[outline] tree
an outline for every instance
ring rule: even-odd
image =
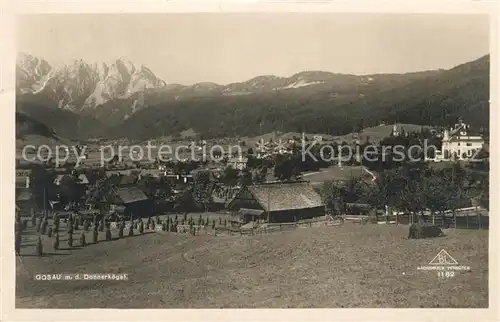
[[[274,177],[281,181],[285,181],[290,179],[292,177],[294,169],[294,165],[290,158],[289,159],[281,155],[278,155],[276,159],[276,163],[274,169]]]
[[[40,166],[36,164],[32,169],[30,176],[30,186],[33,197],[36,204],[41,208],[49,207],[48,200],[53,200],[56,196],[56,191],[54,183],[55,177],[56,179],[56,174],[54,170],[47,170]]]
[[[242,174],[239,179],[239,182],[240,186],[248,186],[252,184],[252,176],[251,172],[247,169],[242,170]]]
[[[104,178],[97,181],[88,191],[86,198],[86,203],[92,205],[103,213],[105,210],[109,209],[109,204],[113,201],[114,197],[114,190],[110,180],[106,178]]]
[[[213,201],[212,195],[213,185],[210,180],[209,171],[198,171],[194,177],[193,188],[193,197],[194,201],[202,205],[203,205],[205,213],[207,211],[209,206]]]
[[[229,166],[225,168],[223,173],[221,177],[221,181],[226,185],[231,187],[234,186],[238,183],[238,171],[235,169]]]
[[[345,189],[334,182],[325,182],[322,186],[321,191],[321,195],[324,203],[329,212],[334,213],[338,215],[345,213]]]

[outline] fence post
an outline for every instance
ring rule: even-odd
[[[469,226],[468,221],[469,214],[467,214],[466,217],[466,227],[468,230]]]
[[[478,229],[481,229],[481,216],[479,212],[478,213]]]
[[[433,211],[432,214],[432,224],[435,225],[435,215]]]

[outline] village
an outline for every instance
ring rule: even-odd
[[[346,159],[337,154],[335,161],[301,159],[297,141],[307,144],[336,144],[323,141],[322,135],[315,135],[309,140],[304,133],[300,139],[295,136],[284,143],[276,136],[264,144],[257,142],[246,149],[245,155],[236,157],[232,155],[221,156],[216,162],[176,161],[141,163],[130,163],[113,159],[102,168],[86,163],[78,167],[71,163],[55,168],[48,162],[17,170],[16,195],[17,232],[16,245],[19,255],[25,253],[20,229],[34,228],[39,235],[37,245],[47,252],[53,235],[66,236],[69,241],[80,237],[82,247],[90,240],[97,244],[100,231],[104,240],[110,240],[111,236],[133,235],[135,231],[163,231],[195,234],[253,234],[315,224],[334,225],[343,222],[410,224],[422,219],[443,228],[468,226],[487,227],[487,176],[485,143],[482,137],[469,135],[467,125],[461,121],[450,130],[446,129],[440,135],[437,131],[428,129],[417,132],[405,132],[404,127],[393,125],[389,137],[383,137],[378,143],[379,147],[421,143],[425,139],[433,140],[442,147],[432,156],[417,155],[417,162],[387,160],[365,161],[356,156]],[[338,144],[359,146],[360,137],[358,133],[351,142]],[[384,184],[390,184],[395,192],[379,191]],[[397,194],[413,188],[413,198]],[[66,226],[64,232],[59,230],[61,218]],[[405,178],[419,171],[415,180]],[[313,150],[319,158],[320,145]],[[421,180],[424,186],[414,186],[416,181]],[[423,195],[419,200],[414,195]],[[91,239],[91,225],[94,232]]]

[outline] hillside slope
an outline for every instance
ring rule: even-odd
[[[463,117],[474,127],[489,127],[489,55],[475,61],[393,88],[375,91],[369,95],[359,96],[332,97],[331,92],[319,92],[312,95],[287,94],[280,92],[255,95],[202,98],[192,99],[188,101],[173,101],[168,103],[159,103],[139,111],[119,125],[113,128],[112,134],[116,136],[126,135],[133,138],[144,139],[178,133],[184,129],[191,128],[207,137],[240,135],[249,136],[270,132],[277,129],[283,132],[287,131],[321,133],[340,135],[352,132],[356,128],[363,128],[377,125],[383,121],[387,123],[395,122],[428,125],[443,125],[454,124],[458,117]]]

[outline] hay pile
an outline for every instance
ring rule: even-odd
[[[410,226],[409,231],[408,239],[414,239],[427,238],[440,237],[444,236],[444,234],[440,227],[437,226],[430,223],[420,222],[419,223],[415,223]]]

